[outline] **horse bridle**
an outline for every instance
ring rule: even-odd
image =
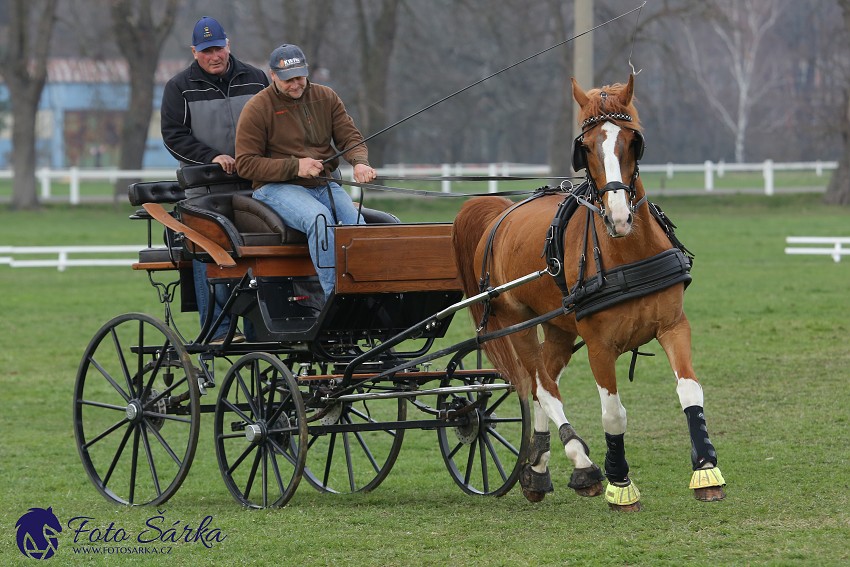
[[[643,156],[645,145],[644,137],[640,131],[629,127],[625,127],[635,135],[631,146],[635,162],[634,170],[628,186],[618,181],[609,182],[602,189],[598,188],[587,167],[587,148],[584,144],[584,135],[603,123],[619,121],[632,122],[633,118],[629,114],[623,113],[605,113],[588,118],[581,123],[582,131],[575,139],[573,143],[572,164],[575,171],[586,170],[586,179],[590,188],[590,199],[579,198],[579,203],[603,217],[605,213],[604,203],[602,198],[605,193],[611,191],[625,190],[629,196],[629,207],[632,214],[647,200],[645,195],[640,201],[634,202],[637,192],[635,186],[636,181],[639,176],[639,161]]]

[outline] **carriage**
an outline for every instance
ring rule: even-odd
[[[616,358],[639,347],[657,339],[668,357],[690,436],[692,471],[688,487],[699,501],[725,499],[725,483],[706,424],[703,391],[692,364],[690,325],[683,309],[684,288],[690,281],[691,254],[675,236],[673,223],[647,196],[638,172],[645,145],[634,100],[634,74],[628,81],[586,91],[572,81],[582,132],[574,141],[573,169],[587,172],[580,186],[538,191],[520,203],[494,196],[466,201],[452,224],[404,224],[384,212],[362,209],[367,225],[335,226],[336,287],[328,303],[316,302],[320,290],[303,234],[293,232],[250,194],[250,188],[213,166],[180,169],[177,182],[135,184],[130,191],[131,202],[142,207],[132,218],[148,221],[148,244],[134,268],[146,271],[164,306],[165,321],[133,312],[109,320],[88,344],[78,371],[74,399],[74,431],[87,476],[107,499],[128,504],[159,504],[173,495],[187,475],[197,448],[201,413],[214,413],[212,429],[217,461],[226,486],[238,502],[254,508],[285,505],[302,479],[323,492],[352,492],[374,490],[391,472],[407,429],[435,430],[443,459],[454,482],[468,494],[504,495],[519,481],[524,497],[536,503],[553,490],[549,469],[551,424],[574,468],[568,485],[584,497],[601,495],[614,510],[637,511],[642,505],[625,456],[626,413],[617,387]],[[599,393],[606,448],[604,474],[565,415],[558,380],[577,348],[584,344]],[[209,305],[205,323],[195,339],[186,340],[173,323],[172,303],[180,286],[181,309],[193,311],[191,259],[205,261],[210,284],[229,291],[221,317]],[[446,348],[439,345],[455,313],[468,307],[478,324],[477,336]],[[227,336],[221,344],[210,340],[226,315],[231,315]],[[235,342],[237,317],[244,319],[249,342]],[[159,224],[165,225],[165,246],[152,246]],[[495,368],[482,368],[482,348]],[[440,358],[448,358],[444,370],[430,368]]]
[[[147,245],[132,268],[146,273],[164,309],[163,320],[140,312],[116,316],[97,331],[87,347],[77,374],[74,401],[74,429],[78,448],[86,473],[103,497],[122,504],[161,504],[178,491],[196,455],[203,413],[211,413],[216,458],[226,486],[237,501],[248,507],[278,507],[288,502],[302,479],[323,492],[372,491],[387,477],[399,454],[406,429],[434,430],[449,475],[466,493],[502,495],[516,483],[530,434],[529,408],[496,370],[481,368],[475,344],[434,352],[435,341],[444,336],[455,312],[466,306],[451,249],[451,223],[405,224],[386,212],[362,208],[367,225],[336,227],[336,293],[324,304],[304,235],[285,226],[268,206],[251,198],[250,184],[210,164],[180,169],[177,181],[137,183],[128,188],[131,204],[142,207],[130,217],[147,223]],[[191,259],[205,262],[210,285],[228,290],[221,317],[213,317],[211,300],[206,321],[196,336],[187,338],[178,329],[174,308],[196,311]],[[226,314],[232,320],[223,343],[209,340]],[[249,341],[234,343],[238,317],[243,323]],[[435,369],[432,361],[441,355],[450,358],[444,370]]]

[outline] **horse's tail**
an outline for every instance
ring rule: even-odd
[[[459,272],[464,292],[468,298],[479,293],[479,280],[476,274],[475,255],[477,247],[484,237],[487,227],[514,202],[501,197],[482,197],[467,201],[462,207],[453,224],[452,239],[456,264]],[[516,386],[520,396],[525,400],[530,390],[530,383],[522,378],[529,376],[519,364],[518,359],[508,337],[503,337],[483,343],[483,347],[489,359],[502,373],[504,377]],[[474,324],[478,325],[482,320],[485,308],[483,303],[477,303],[470,306],[470,311]],[[489,318],[487,330],[491,331],[501,328],[496,314]]]

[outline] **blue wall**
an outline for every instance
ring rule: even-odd
[[[51,111],[53,118],[49,137],[41,137],[37,140],[38,160],[38,167],[64,168],[70,166],[66,159],[65,136],[65,112],[70,111],[125,111],[129,102],[129,85],[109,83],[48,83],[43,91],[39,107],[40,111]],[[160,138],[156,136],[148,139],[143,165],[146,168],[177,168],[177,162],[165,149]],[[11,138],[1,138],[0,143],[0,169],[10,168],[12,145]],[[161,102],[163,86],[156,86],[154,92],[154,110],[158,112]],[[0,100],[8,100],[8,91],[5,85],[0,84]],[[159,131],[158,121],[152,130]],[[152,119],[157,122],[158,113]]]

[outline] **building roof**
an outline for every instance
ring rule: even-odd
[[[127,61],[123,59],[82,59],[50,58],[48,62],[48,82],[57,83],[129,83],[129,71]],[[187,67],[191,62],[184,59],[160,60],[156,71],[155,80],[156,84],[164,84],[174,75]]]

